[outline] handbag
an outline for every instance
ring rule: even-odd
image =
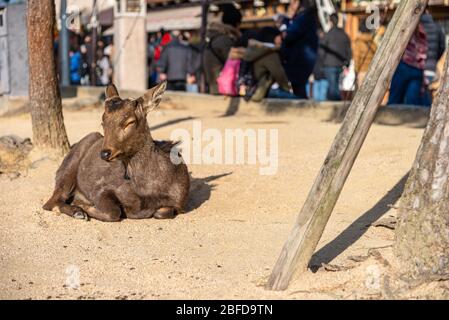
[[[220,73],[218,79],[217,77],[218,90],[220,94],[234,97],[239,95],[237,83],[239,76],[240,65],[241,61],[237,59],[228,59]]]

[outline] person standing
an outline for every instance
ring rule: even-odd
[[[282,46],[282,53],[284,64],[284,68],[289,79],[294,93],[299,99],[307,99],[306,87],[309,77],[312,73],[318,57],[318,42],[317,27],[318,23],[317,16],[317,10],[314,1],[301,1],[293,0],[289,9],[294,15],[291,21],[286,23],[287,27]]]
[[[81,85],[89,85],[90,83],[90,65],[88,61],[88,54],[86,45],[82,44],[80,48],[81,57],[80,74],[81,77],[80,82]]]
[[[212,22],[208,27],[206,35],[206,44],[203,55],[203,63],[205,78],[210,93],[215,95],[219,93],[218,88],[217,79],[228,57],[230,50],[241,36],[240,32],[238,28],[242,20],[242,16],[239,10],[235,8],[233,4],[227,4],[220,6],[223,13],[221,23],[216,22]]]
[[[324,73],[323,66],[323,62],[324,52],[322,48],[319,48],[318,53],[318,58],[313,71],[312,93],[312,96],[315,101],[325,101],[327,98],[327,93],[329,85]],[[323,30],[319,30],[318,33],[321,42],[325,34]],[[308,92],[310,91],[308,86]]]
[[[338,15],[334,13],[330,16],[331,28],[324,36],[320,47],[324,50],[323,65],[325,76],[329,83],[327,99],[334,101],[337,101],[341,99],[339,88],[339,84],[340,76],[343,70],[343,67],[348,67],[352,57],[352,53],[350,39],[343,29],[338,27]]]
[[[167,80],[167,89],[177,91],[186,91],[186,80],[189,74],[193,74],[192,57],[191,49],[188,45],[182,38],[181,33],[177,31],[173,32],[174,38],[163,50],[157,66],[160,73],[160,80],[162,81]]]
[[[81,76],[80,72],[81,68],[82,58],[80,50],[79,51],[77,47],[73,47],[71,51],[69,52],[70,72],[70,83],[73,85],[79,85],[81,80]]]
[[[111,70],[112,72],[110,61],[108,56],[104,54],[103,50],[98,48],[97,53],[96,72],[96,85],[99,86],[105,86],[109,84],[110,82]]]
[[[425,97],[424,78],[424,70],[426,62],[428,49],[427,38],[423,24],[419,23],[408,44],[401,60],[393,76],[390,88],[390,93],[388,103],[390,105],[401,104],[416,105],[420,106],[429,105],[429,101],[426,101]]]

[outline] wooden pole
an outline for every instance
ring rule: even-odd
[[[206,42],[207,27],[208,21],[208,15],[210,4],[209,5],[209,0],[202,0],[201,3],[202,9],[200,34],[201,42],[200,46],[201,50],[200,54],[201,54],[201,77],[199,80],[200,90],[201,94],[206,92],[206,85],[204,68],[203,63],[203,59]]]
[[[395,70],[427,4],[428,0],[403,0],[399,4],[387,29],[381,44],[374,57],[362,86],[357,92],[347,112],[346,116],[304,204],[302,209],[274,267],[266,287],[272,290],[285,290],[295,272],[305,271],[319,241],[344,184],[368,132],[377,110],[388,88]]]

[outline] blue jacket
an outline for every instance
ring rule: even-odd
[[[80,81],[81,77],[80,73],[81,61],[81,53],[78,51],[73,53],[70,57],[70,79],[72,84],[78,84]]]
[[[308,77],[312,72],[318,56],[319,40],[317,33],[317,21],[315,9],[309,8],[297,14],[292,20],[287,28],[286,35],[283,42],[282,51],[285,68],[289,76],[290,81],[294,82],[295,74],[301,73],[302,77],[300,78]]]

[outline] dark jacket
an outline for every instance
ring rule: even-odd
[[[218,86],[216,81],[222,68],[228,57],[229,52],[240,36],[240,34],[238,30],[232,26],[220,23],[211,23],[208,28],[206,36],[207,42],[204,52],[203,60],[203,64],[206,81],[209,87],[210,94],[218,94]]]
[[[318,58],[314,67],[313,72],[314,80],[320,80],[325,79],[325,75],[323,67],[324,51],[322,48],[319,48],[318,53]]]
[[[420,21],[423,25],[426,33],[427,39],[428,48],[427,55],[427,59],[425,65],[425,70],[436,71],[436,66],[439,60],[443,54],[445,50],[446,46],[444,33],[440,25],[435,22],[430,14],[422,14]]]
[[[323,66],[326,67],[339,67],[348,66],[350,62],[352,56],[350,39],[343,29],[334,26],[331,30],[324,35],[321,47],[324,51]]]
[[[175,39],[166,46],[162,52],[161,56],[157,64],[160,72],[167,74],[167,81],[185,81],[188,73],[191,74],[195,71],[193,67],[192,61],[192,57],[191,48],[186,44],[177,39]]]
[[[318,49],[318,41],[316,11],[311,8],[298,13],[289,24],[287,28],[286,35],[283,41],[282,54],[287,75],[292,84],[298,83],[306,85],[305,84],[312,71],[317,59]]]

